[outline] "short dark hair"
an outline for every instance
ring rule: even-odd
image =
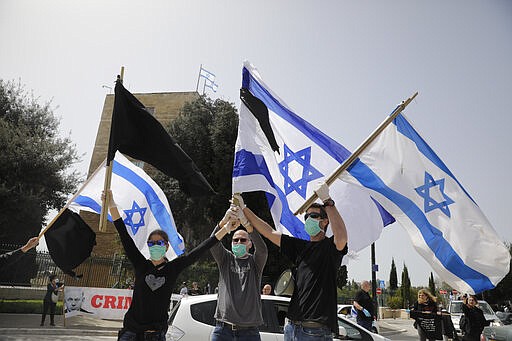
[[[152,231],[148,237],[147,241],[148,240],[149,241],[154,234],[158,235],[163,238],[166,242],[167,243],[169,242],[169,238],[167,233],[164,231],[160,229],[159,229]]]
[[[309,206],[308,211],[311,208],[318,208],[320,211],[320,217],[323,219],[328,218],[325,208],[322,204],[316,203],[314,203]]]
[[[56,276],[58,275],[52,274],[50,275],[49,276],[49,280],[50,282],[54,280],[54,279],[58,277]]]

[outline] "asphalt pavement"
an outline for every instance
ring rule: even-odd
[[[79,340],[116,340],[118,331],[122,326],[122,321],[105,320],[97,319],[86,316],[76,316],[66,319],[64,325],[64,320],[62,315],[55,315],[55,326],[49,326],[49,316],[47,316],[44,326],[40,326],[41,314],[0,314],[0,341],[25,341],[36,340],[40,341]],[[412,320],[392,319],[381,319],[379,321],[381,334],[391,340],[417,340],[417,334],[412,325]]]

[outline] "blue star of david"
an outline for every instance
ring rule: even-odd
[[[415,190],[420,196],[424,198],[424,212],[427,213],[431,211],[436,209],[440,209],[444,214],[450,217],[450,211],[448,206],[454,202],[444,191],[445,179],[436,180],[427,172],[425,172],[424,183],[422,186],[415,188]],[[430,188],[433,188],[435,186],[439,186],[439,189],[445,200],[440,202],[436,202],[430,195]]]
[[[134,201],[133,200],[132,208],[129,210],[123,210],[127,217],[124,221],[125,225],[127,225],[131,227],[132,232],[134,235],[138,232],[139,228],[145,225],[144,220],[144,216],[146,212],[147,208],[142,208]],[[140,218],[138,222],[134,222],[133,219],[135,213],[139,213],[140,214]]]
[[[324,175],[311,165],[311,146],[294,153],[285,143],[284,148],[284,160],[278,164],[281,173],[284,178],[284,185],[285,195],[287,195],[294,191],[295,191],[302,197],[306,199],[307,183],[323,176]],[[289,164],[294,161],[295,161],[303,167],[302,171],[302,175],[300,179],[296,181],[292,180],[289,175]]]

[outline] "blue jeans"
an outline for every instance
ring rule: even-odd
[[[118,337],[118,341],[137,341],[141,340],[148,341],[165,341],[166,339],[166,331],[144,332],[143,334],[137,335],[137,333],[127,330],[123,329],[119,332]]]
[[[259,341],[261,340],[258,328],[257,327],[244,329],[237,329],[233,330],[228,324],[221,325],[217,324],[213,332],[211,340],[214,341],[232,341],[230,340],[239,341]]]
[[[330,329],[326,327],[313,328],[305,327],[296,324],[288,323],[284,329],[284,340],[287,341],[332,341],[332,335]]]
[[[357,319],[357,324],[368,330],[368,331],[372,331],[372,325],[373,321],[368,319]]]

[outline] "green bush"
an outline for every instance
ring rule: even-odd
[[[396,296],[390,297],[387,300],[387,305],[392,309],[400,309],[402,306],[402,300],[401,296],[397,295]]]
[[[0,299],[0,313],[11,313],[34,314],[41,314],[43,309],[43,300],[6,300]],[[62,315],[62,309],[63,302],[59,301],[56,308],[55,315]]]

